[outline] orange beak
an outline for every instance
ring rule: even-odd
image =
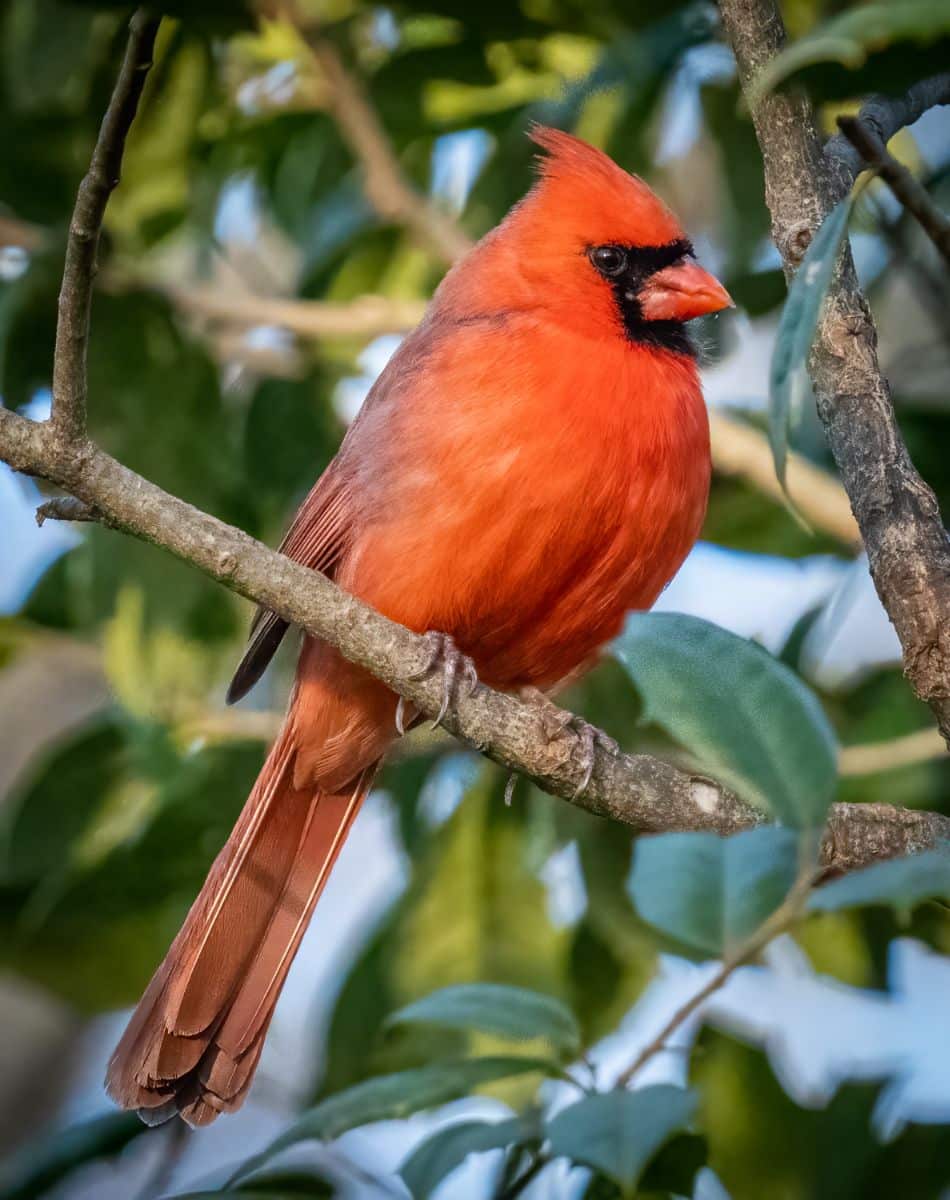
[[[733,306],[733,301],[723,286],[709,273],[695,263],[687,262],[668,267],[651,276],[642,288],[639,297],[642,316],[648,320],[667,320],[686,321]]]

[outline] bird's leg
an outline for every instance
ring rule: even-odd
[[[597,745],[613,757],[619,753],[618,744],[603,731],[594,727],[580,717],[555,705],[545,693],[534,687],[523,688],[521,694],[523,699],[536,706],[540,712],[543,730],[549,742],[556,741],[567,731],[573,732],[577,740],[572,756],[579,760],[582,770],[581,780],[573,795],[576,800],[588,789],[593,773]]]
[[[433,730],[441,724],[461,684],[463,697],[471,695],[479,683],[474,661],[459,650],[449,635],[435,631],[430,631],[423,635],[428,645],[428,659],[423,667],[409,676],[411,680],[423,679],[440,664],[442,673],[442,697],[439,711],[432,725]],[[397,730],[401,713],[397,706]]]

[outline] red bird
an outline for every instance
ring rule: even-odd
[[[647,186],[584,141],[543,127],[531,135],[547,153],[532,191],[444,278],[421,325],[404,342],[374,386],[336,456],[304,502],[281,549],[413,631],[440,631],[473,661],[481,679],[496,688],[549,690],[584,666],[619,630],[627,610],[649,608],[680,566],[699,533],[708,500],[710,457],[707,419],[686,321],[732,303],[720,284],[694,262],[692,248],[675,218]],[[237,823],[162,965],[158,968],[111,1061],[106,1085],[116,1101],[154,1122],[178,1113],[193,1126],[239,1107],[246,1096],[280,990],[327,877],[403,717],[392,691],[318,640],[305,638],[286,721]],[[287,628],[281,618],[261,611],[229,696],[238,699],[259,678]]]

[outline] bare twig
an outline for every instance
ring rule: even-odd
[[[94,446],[64,447],[48,427],[0,407],[0,457],[16,469],[49,479],[80,499],[118,528],[161,547],[334,647],[408,699],[424,714],[433,718],[442,704],[442,684],[436,677],[416,677],[430,658],[429,643],[343,592],[329,580],[154,486]],[[584,738],[568,729],[551,741],[549,724],[539,707],[483,686],[451,705],[444,722],[447,729],[501,764],[533,779],[540,787],[598,815],[617,819],[641,833],[703,828],[725,835],[762,823],[763,814],[719,784],[645,755],[613,754],[594,739],[594,771],[586,792],[574,797],[584,778]],[[879,858],[915,852],[950,836],[950,819],[939,815],[877,805],[838,804],[831,810],[824,859],[835,870],[846,870]]]
[[[108,198],[118,182],[126,137],[133,121],[151,62],[159,21],[140,9],[133,15],[124,60],[93,151],[89,170],[80,185],[70,225],[59,305],[52,385],[52,424],[62,437],[74,439],[84,436],[86,420],[86,360],[92,287],[95,274],[100,231]]]
[[[467,252],[473,244],[452,219],[444,214],[415,190],[406,180],[389,140],[359,81],[347,71],[336,48],[316,33],[309,38],[312,53],[327,85],[329,107],[342,136],[363,168],[365,192],[373,207],[381,217],[403,225],[417,241],[450,265]]]
[[[696,993],[673,1013],[657,1035],[643,1048],[636,1058],[617,1078],[614,1087],[626,1088],[647,1062],[664,1050],[671,1035],[693,1015],[711,995],[720,989],[737,969],[751,962],[777,936],[792,926],[800,916],[815,877],[815,870],[810,864],[802,872],[783,903],[733,952],[725,956],[719,969]]]
[[[894,195],[918,222],[945,260],[950,265],[950,222],[938,209],[923,186],[904,165],[891,155],[883,141],[871,127],[859,119],[842,116],[837,121],[839,129],[859,153],[867,167],[873,170],[887,183]]]
[[[915,83],[902,98],[877,95],[868,98],[861,107],[857,116],[862,125],[869,129],[885,144],[900,130],[915,123],[926,111],[937,106],[950,104],[950,72],[945,72]],[[828,140],[824,149],[825,157],[842,175],[842,189],[846,190],[864,167],[863,156],[844,135],[838,134]]]
[[[100,518],[95,511],[83,502],[70,496],[51,499],[39,505],[36,510],[35,517],[38,526],[42,527],[47,519],[76,522],[98,522]]]
[[[850,254],[845,252],[819,324],[809,366],[820,415],[867,550],[872,579],[901,641],[905,674],[918,695],[930,704],[945,739],[950,740],[950,546],[935,496],[913,466],[902,438],[876,352],[876,330],[857,282]],[[748,99],[765,166],[766,198],[772,217],[773,237],[780,251],[787,277],[793,274],[819,225],[843,194],[847,183],[825,157],[808,100],[798,93],[757,94],[752,82],[785,43],[785,29],[775,0],[719,0],[725,29],[736,56],[742,85]]]

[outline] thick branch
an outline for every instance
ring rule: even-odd
[[[933,202],[923,186],[906,167],[890,154],[884,142],[873,129],[859,119],[839,116],[838,123],[840,130],[861,156],[864,165],[873,170],[887,183],[896,198],[918,222],[950,266],[950,223]]]
[[[426,640],[385,618],[326,579],[151,484],[86,441],[65,447],[50,428],[0,408],[0,457],[16,469],[43,477],[65,489],[116,527],[166,549],[241,594],[332,645],[405,697],[430,718],[440,709],[442,683],[437,677],[413,678],[430,657]],[[593,777],[585,794],[574,799],[584,777],[583,740],[570,730],[550,741],[544,713],[539,707],[482,686],[450,707],[445,727],[503,765],[533,778],[541,787],[596,814],[621,821],[641,834],[678,830],[711,830],[725,836],[762,822],[761,813],[713,781],[643,755],[612,754],[595,742]],[[873,860],[920,850],[950,836],[950,818],[883,806],[840,804],[832,810],[825,859],[835,869],[846,870]]]
[[[91,298],[101,226],[108,198],[118,182],[126,137],[134,118],[152,58],[159,21],[139,9],[132,17],[125,55],[95,146],[88,171],[80,185],[70,225],[59,305],[52,387],[52,423],[65,438],[82,437],[86,421],[86,362]]]
[[[897,424],[889,392],[877,360],[875,327],[857,283],[850,254],[846,252],[817,330],[810,370],[820,415],[865,544],[875,585],[902,643],[905,673],[918,695],[930,704],[945,738],[950,739],[950,548],[935,496],[914,468]],[[843,193],[843,183],[823,154],[810,105],[803,96],[781,93],[754,96],[750,83],[785,43],[784,27],[775,0],[719,0],[725,28],[736,55],[742,85],[749,102],[765,166],[766,198],[772,217],[773,234],[788,276],[795,272],[814,232]]]
[[[856,119],[886,144],[900,130],[914,123],[929,109],[941,105],[950,105],[950,71],[923,80],[913,85],[903,97],[870,96],[860,108]],[[827,140],[824,154],[840,173],[842,190],[846,190],[865,166],[861,152],[841,133]]]

